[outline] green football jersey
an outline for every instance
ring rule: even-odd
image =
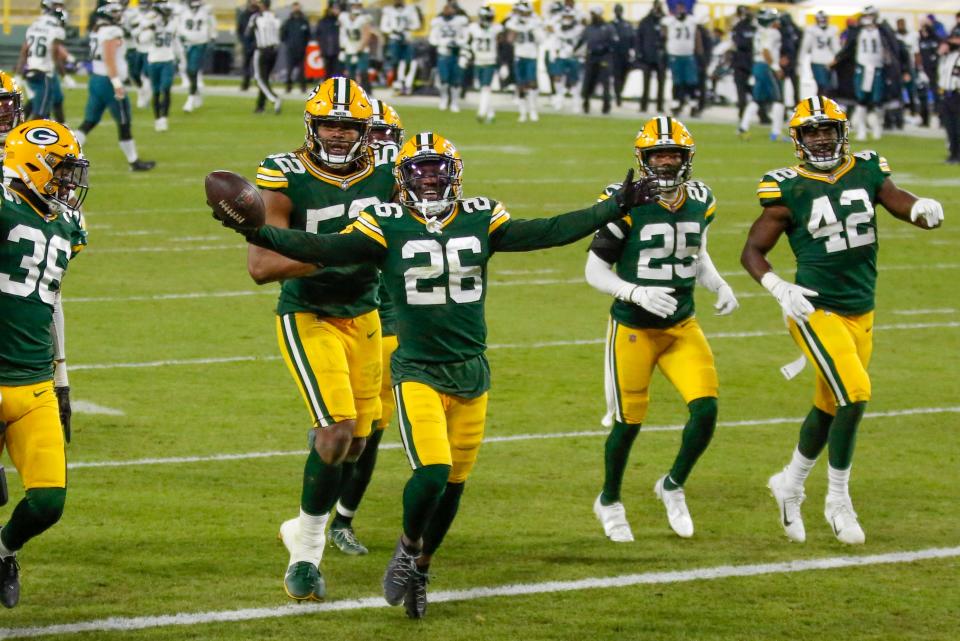
[[[53,350],[51,328],[54,301],[69,261],[86,245],[86,235],[81,214],[75,213],[44,217],[22,194],[2,186],[2,195],[0,202],[0,384],[13,386],[30,384],[53,379]]]
[[[365,209],[346,234],[316,235],[264,225],[250,241],[298,260],[338,265],[362,261],[379,265],[388,294],[396,307],[398,346],[391,363],[392,382],[418,381],[440,391],[469,399],[480,395],[490,387],[490,372],[484,353],[486,338],[484,307],[487,285],[487,263],[495,251],[528,251],[563,245],[584,237],[623,214],[612,199],[589,208],[557,216],[532,220],[513,220],[502,205],[485,197],[461,200],[443,221],[426,220],[414,211],[393,203],[380,204]]]
[[[392,199],[395,186],[391,161],[371,150],[366,168],[348,176],[340,176],[323,171],[302,149],[295,152],[269,155],[258,168],[256,184],[263,189],[277,191],[288,196],[293,205],[290,217],[290,228],[318,234],[338,233],[353,222],[365,207]],[[341,267],[323,267],[312,275],[283,281],[277,310],[278,314],[308,312],[327,317],[352,318],[376,309],[378,305],[377,295],[379,276],[376,268],[368,263]]]
[[[796,283],[819,293],[809,300],[814,307],[850,315],[866,313],[874,308],[877,271],[878,237],[875,210],[877,194],[890,171],[885,159],[872,151],[863,151],[849,156],[829,174],[798,166],[771,171],[765,174],[758,188],[758,194],[762,207],[783,205],[791,211],[790,223],[786,233],[797,262]]]
[[[717,201],[711,190],[703,182],[687,181],[678,191],[677,200],[670,205],[662,201],[632,209],[628,216],[610,223],[596,233],[589,249],[601,259],[614,265],[618,276],[628,282],[643,286],[669,287],[675,289],[671,294],[678,302],[676,311],[666,319],[657,316],[637,305],[616,299],[611,308],[612,317],[623,324],[638,328],[663,328],[670,327],[692,316],[695,312],[694,295],[698,265],[697,258],[705,231],[714,218]],[[618,183],[606,188],[601,200],[612,197],[621,188]]]
[[[396,321],[397,317],[396,312],[396,308],[381,277],[381,280],[378,291],[379,302],[380,301],[378,310],[380,318],[382,335],[387,336],[394,336],[397,334]]]

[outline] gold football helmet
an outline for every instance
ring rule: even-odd
[[[74,133],[67,127],[53,120],[30,120],[16,127],[7,137],[4,147],[3,168],[21,181],[54,211],[79,210],[87,194],[89,162],[83,157],[80,145]]]
[[[326,80],[313,90],[308,98],[305,107],[306,149],[315,160],[329,166],[340,167],[366,157],[371,119],[373,112],[368,96],[355,81],[341,77],[334,77]],[[354,140],[343,136],[321,136],[320,127],[344,130],[355,130],[358,135]]]
[[[400,203],[419,212],[423,215],[433,218],[451,211],[453,206],[462,196],[462,181],[463,165],[461,155],[450,141],[436,133],[424,132],[409,139],[401,148],[395,162],[394,176],[399,188],[399,199]]]
[[[0,145],[4,142],[8,134],[24,120],[23,103],[23,94],[21,88],[14,82],[13,77],[3,71],[0,71]]]
[[[819,169],[827,170],[835,166],[849,153],[848,120],[843,108],[832,99],[821,96],[813,96],[798,103],[788,125],[795,148],[796,157]],[[836,139],[819,141],[811,144],[804,143],[804,132],[829,127],[836,131]]]
[[[673,117],[659,116],[647,121],[637,135],[634,145],[638,164],[642,172],[646,175],[656,177],[661,188],[670,189],[677,187],[691,178],[693,160],[696,148],[693,137],[683,123]],[[682,156],[679,166],[651,166],[649,160],[651,153],[662,150],[678,150]]]
[[[404,132],[401,120],[395,109],[380,99],[371,99],[370,103],[373,111],[369,139],[371,145],[387,142],[391,142],[398,145],[403,145]]]

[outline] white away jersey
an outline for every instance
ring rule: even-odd
[[[65,40],[65,31],[56,19],[51,16],[42,16],[29,26],[26,32],[26,41],[28,48],[26,64],[26,70],[41,71],[47,74],[52,74],[54,70],[53,51],[55,42]]]
[[[443,56],[452,55],[458,45],[463,39],[463,35],[469,24],[468,20],[465,16],[455,15],[448,19],[442,16],[435,17],[431,22],[429,38],[429,43],[437,48],[438,54]]]
[[[883,65],[883,49],[880,31],[878,28],[866,28],[861,28],[857,36],[856,61],[859,64],[868,67],[879,67]]]
[[[661,25],[666,34],[666,50],[668,55],[681,56],[691,56],[695,54],[696,32],[696,23],[692,16],[687,15],[682,21],[671,15],[664,17],[661,21]]]
[[[175,60],[174,42],[176,34],[176,20],[172,17],[165,20],[158,14],[154,12],[144,25],[139,37],[141,48],[146,47],[148,63],[171,62]]]
[[[805,30],[801,53],[808,53],[812,64],[828,65],[832,62],[839,49],[838,33],[836,27],[828,24],[825,28],[815,24]]]
[[[759,62],[766,63],[763,53],[765,50],[769,52],[773,66],[778,68],[779,64],[782,38],[780,31],[776,28],[772,27],[761,27],[757,28],[754,38],[754,51],[753,58],[754,62]]]
[[[503,26],[494,22],[484,26],[478,23],[470,24],[467,30],[467,45],[472,53],[475,65],[481,66],[497,64],[497,37],[503,30]]]
[[[106,64],[103,59],[103,53],[105,49],[105,43],[112,40],[119,40],[120,44],[115,55],[115,61],[118,77],[121,81],[126,79],[128,75],[126,56],[126,45],[123,28],[118,25],[102,25],[91,35],[90,40],[92,68],[92,73],[96,75],[108,76]]]
[[[354,55],[363,52],[363,35],[364,27],[370,24],[372,20],[370,15],[362,12],[358,14],[354,15],[348,12],[340,13],[339,19],[340,29],[340,44],[345,54],[350,55]]]
[[[186,5],[178,15],[177,33],[187,45],[205,44],[215,40],[217,32],[215,20],[211,8],[204,3],[195,9]]]
[[[539,45],[544,39],[540,18],[534,15],[528,16],[521,16],[514,14],[508,18],[504,24],[505,29],[514,33],[514,49],[516,58],[538,59]]]
[[[410,41],[412,32],[421,28],[421,21],[419,13],[413,5],[405,5],[399,8],[392,5],[383,8],[380,25],[380,29],[391,41]]]

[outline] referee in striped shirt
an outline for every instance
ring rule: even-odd
[[[250,18],[247,28],[247,36],[253,35],[255,42],[255,50],[252,63],[255,81],[259,89],[256,104],[255,113],[263,113],[267,99],[273,103],[275,113],[279,114],[281,110],[281,100],[273,91],[270,85],[270,75],[276,63],[280,41],[280,21],[270,9],[271,0],[259,0],[261,11]]]
[[[941,45],[938,72],[938,86],[942,94],[940,104],[941,123],[947,133],[949,149],[949,155],[946,162],[950,164],[960,164],[960,27],[957,27]]]

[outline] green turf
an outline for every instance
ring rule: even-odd
[[[246,275],[243,242],[209,219],[201,179],[210,169],[231,169],[252,177],[263,155],[294,149],[302,141],[303,122],[291,103],[282,116],[253,116],[251,98],[208,98],[199,114],[181,115],[177,97],[168,134],[154,133],[146,111],[136,111],[134,127],[142,157],[159,161],[151,174],[128,173],[109,120],[91,135],[85,150],[93,165],[87,211],[91,245],[72,265],[64,289],[73,398],[124,411],[124,416],[75,414],[72,463],[306,449],[307,412],[278,354],[273,319],[276,284],[258,288]],[[858,443],[851,489],[868,538],[864,549],[841,548],[821,516],[826,466],[817,466],[808,485],[806,545],[787,544],[764,484],[789,458],[799,424],[723,426],[686,486],[697,535],[688,542],[673,537],[650,488],[672,463],[679,432],[642,432],[633,451],[623,493],[638,541],[617,547],[605,539],[589,508],[602,482],[602,435],[484,444],[457,521],[434,563],[432,591],[957,546],[958,414],[940,413],[866,419]],[[284,606],[285,551],[275,537],[281,521],[296,514],[304,454],[244,460],[73,469],[64,520],[22,551],[23,595],[19,608],[3,613],[0,628],[42,626],[100,619]],[[956,559],[433,604],[422,625],[410,624],[400,610],[378,609],[74,636],[81,639],[291,639],[309,634],[361,639],[395,638],[506,639],[955,639],[960,637]],[[602,345],[530,345],[602,339],[609,300],[582,282],[585,241],[568,248],[523,255],[497,255],[491,264],[487,311],[493,381],[487,435],[499,436],[597,430],[603,409]],[[898,184],[945,203],[946,228],[927,234],[878,212],[882,250],[870,412],[954,406],[959,299],[957,290],[956,171],[942,164],[941,141],[891,137],[874,145],[889,160]],[[811,372],[788,384],[776,369],[797,355],[774,302],[739,269],[739,255],[749,224],[759,212],[753,190],[764,171],[794,163],[790,145],[737,140],[730,126],[689,123],[698,143],[694,174],[713,188],[721,203],[710,236],[711,255],[742,300],[733,317],[713,317],[709,292],[699,293],[700,321],[711,339],[721,380],[721,422],[802,416],[811,404]],[[515,217],[532,217],[579,208],[627,172],[638,121],[544,115],[540,123],[520,126],[505,112],[494,126],[477,126],[471,113],[441,114],[431,109],[401,108],[408,135],[430,128],[451,138],[465,156],[465,193],[501,199]],[[355,526],[371,555],[352,559],[328,549],[323,567],[331,600],[374,597],[400,525],[400,494],[409,470],[399,449],[386,449]],[[678,394],[659,375],[654,381],[648,425],[682,424],[686,413]],[[122,368],[119,364],[235,357],[261,359],[229,363]],[[785,243],[772,254],[776,268],[787,272],[793,262]],[[83,93],[68,92],[68,113],[79,117]],[[223,292],[251,295],[179,298],[150,297]],[[770,332],[753,338],[716,336],[747,331]],[[384,443],[399,441],[392,428]]]

